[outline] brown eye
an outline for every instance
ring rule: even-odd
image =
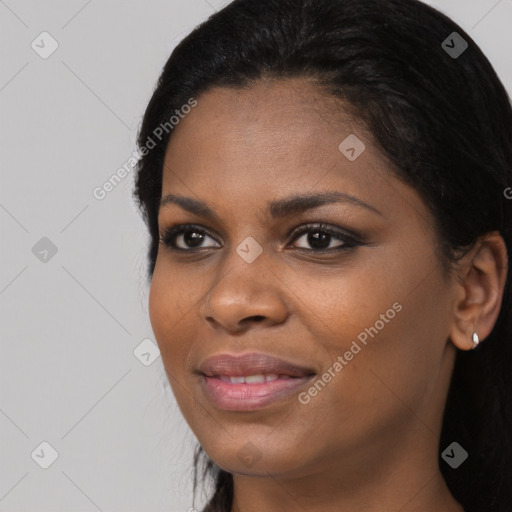
[[[322,224],[311,226],[305,226],[295,233],[292,242],[304,238],[305,246],[298,249],[316,252],[320,252],[324,251],[329,252],[344,250],[360,245],[356,238],[336,228]],[[308,244],[312,249],[307,248]]]
[[[198,226],[186,224],[187,225],[178,225],[166,230],[160,238],[160,242],[172,249],[178,251],[191,251],[194,249],[201,249],[210,247],[212,246],[203,246],[201,245],[207,237],[209,238],[213,238],[208,232]]]
[[[351,235],[338,228],[322,224],[304,226],[294,233],[292,242],[304,238],[306,246],[297,247],[300,251],[315,252],[319,253],[324,252],[333,252],[347,250],[361,244],[354,235]],[[184,252],[193,252],[197,250],[219,247],[219,245],[203,245],[205,241],[209,238],[218,243],[214,237],[207,231],[199,226],[191,224],[184,224],[174,226],[166,230],[160,238],[160,242],[172,250]]]

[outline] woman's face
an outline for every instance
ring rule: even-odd
[[[245,89],[213,88],[198,98],[198,104],[175,128],[165,156],[162,197],[167,198],[158,215],[160,234],[174,225],[196,225],[160,244],[149,297],[150,319],[179,409],[207,453],[220,467],[235,474],[298,476],[329,473],[333,478],[341,468],[371,467],[408,448],[408,459],[426,457],[424,447],[432,447],[432,458],[437,460],[437,437],[456,348],[448,340],[455,291],[451,280],[445,280],[437,258],[433,220],[419,194],[394,177],[360,125],[341,112],[339,103],[318,93],[312,85],[298,78],[284,81],[262,82]],[[277,373],[278,381],[233,383],[199,373],[208,358],[224,354],[236,356],[257,352],[279,358],[303,369],[302,377],[283,377],[287,370],[267,367],[256,359],[244,375]],[[224,361],[216,373],[236,375],[238,370]],[[318,196],[331,193],[330,198],[294,201],[289,198]],[[188,199],[180,207],[169,195]]]

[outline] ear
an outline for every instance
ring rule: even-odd
[[[457,272],[456,296],[453,319],[450,331],[450,338],[456,347],[463,350],[473,349],[472,333],[476,332],[481,342],[491,333],[500,312],[508,268],[508,256],[505,242],[498,231],[493,231],[479,238],[474,248],[461,259]]]

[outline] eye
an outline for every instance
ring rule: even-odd
[[[174,226],[166,230],[160,238],[160,242],[173,250],[180,251],[189,252],[196,248],[202,249],[201,244],[204,240],[206,236],[213,238],[204,228],[191,224],[183,224]],[[181,241],[184,246],[180,247],[178,245],[178,241]]]
[[[312,249],[303,246],[298,248],[300,250],[305,250],[309,252],[332,252],[346,250],[360,244],[354,235],[351,235],[340,229],[323,224],[312,225],[304,226],[294,233],[292,242],[304,238],[305,243],[311,245]],[[334,246],[330,245],[334,238],[342,242]]]
[[[304,246],[297,248],[301,251],[312,252],[317,253],[343,251],[361,245],[355,234],[350,234],[341,229],[319,223],[315,225],[307,225],[300,228],[294,232],[292,242],[299,240],[304,237],[303,243],[308,244],[313,248],[309,249]],[[194,252],[195,249],[204,249],[221,246],[210,245],[208,246],[201,245],[208,237],[218,243],[216,240],[208,231],[201,227],[193,224],[182,224],[173,226],[167,229],[160,238],[160,242],[172,250],[184,252]],[[333,240],[337,240],[341,242],[333,246],[331,244]]]

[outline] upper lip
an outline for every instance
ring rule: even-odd
[[[213,377],[218,376],[244,376],[264,374],[269,374],[288,375],[292,377],[304,377],[316,374],[310,368],[266,354],[254,352],[241,355],[220,354],[207,359],[199,366],[199,372],[207,376]]]

